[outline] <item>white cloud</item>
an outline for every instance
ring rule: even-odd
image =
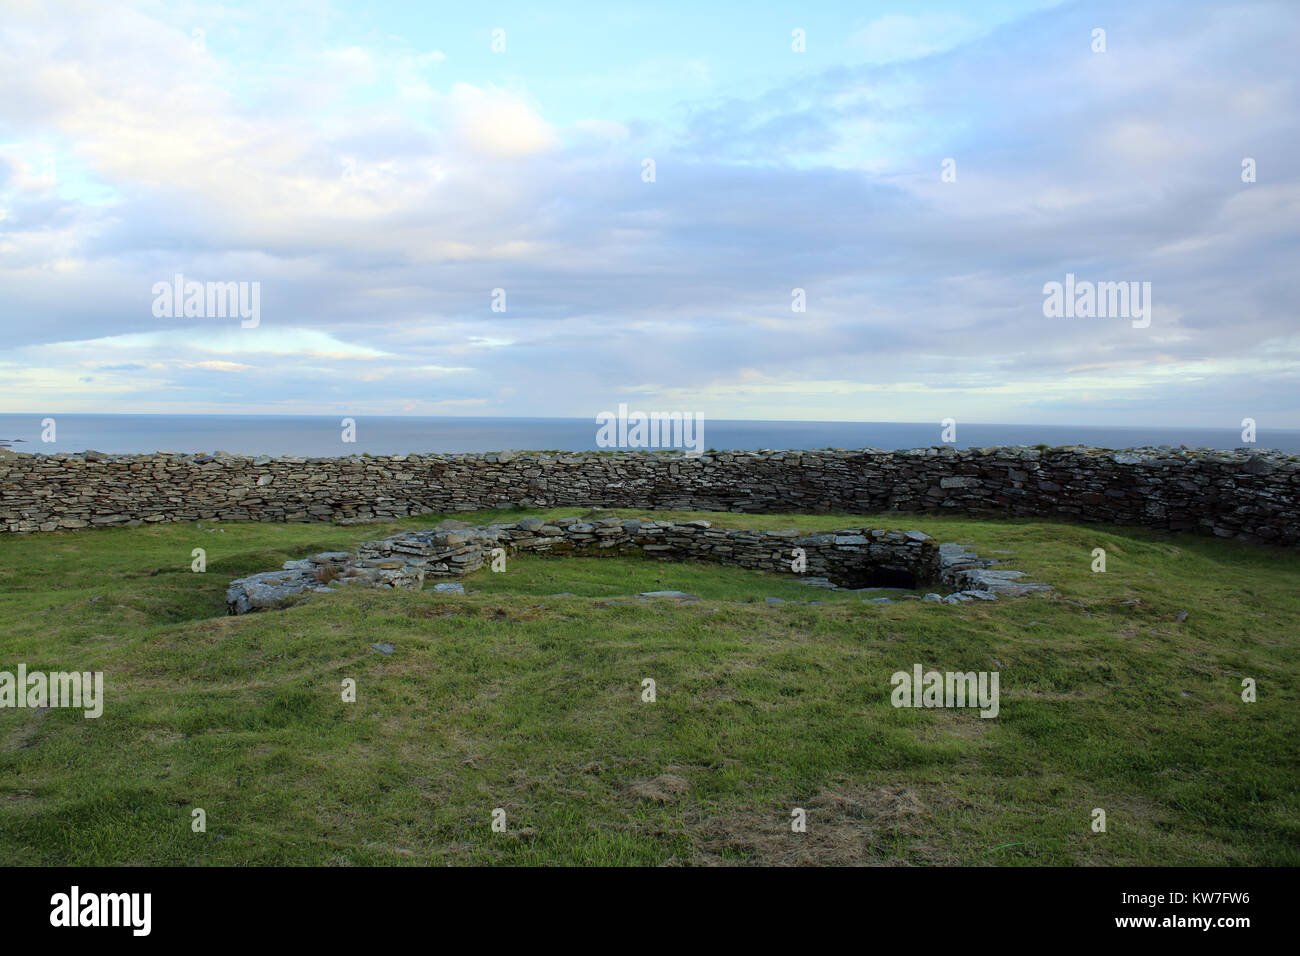
[[[134,333],[82,340],[58,342],[42,346],[42,351],[54,355],[81,352],[100,354],[107,352],[138,354],[149,353],[174,354],[178,351],[224,354],[303,355],[319,358],[346,359],[369,359],[390,357],[390,353],[364,345],[343,342],[330,333],[317,329],[260,327],[247,329],[218,327],[218,319],[195,319],[191,320],[167,320],[192,323],[181,329]]]
[[[535,109],[518,96],[493,88],[484,89],[465,83],[456,83],[448,98],[451,116],[460,136],[476,153],[493,158],[518,159],[548,152],[558,148],[559,140],[552,126],[542,119]]]
[[[878,18],[850,37],[850,43],[859,50],[866,61],[875,64],[883,64],[917,58],[948,49],[975,38],[983,32],[983,28],[959,15],[945,13],[908,15],[890,14]]]

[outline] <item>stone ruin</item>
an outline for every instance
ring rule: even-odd
[[[227,591],[227,612],[234,614],[279,607],[298,594],[332,591],[342,585],[419,590],[432,580],[438,590],[464,590],[451,582],[490,563],[495,548],[510,553],[599,554],[640,554],[665,560],[698,560],[765,571],[791,573],[795,549],[802,549],[806,562],[804,583],[838,590],[913,589],[933,585],[956,590],[945,597],[932,592],[925,598],[955,604],[1051,590],[1047,585],[1022,582],[1023,572],[996,568],[997,560],[983,558],[957,544],[940,544],[923,532],[860,528],[805,534],[794,529],[773,531],[713,528],[708,521],[639,520],[610,517],[523,520],[477,527],[449,519],[433,529],[404,532],[388,538],[363,543],[356,552],[327,552],[285,563],[282,569],[233,580]]]

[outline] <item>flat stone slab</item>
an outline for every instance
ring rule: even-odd
[[[323,589],[322,583],[315,578],[311,571],[291,569],[257,574],[231,583],[226,596],[228,612],[232,614],[242,614],[252,611],[278,608],[288,599],[305,592]]]

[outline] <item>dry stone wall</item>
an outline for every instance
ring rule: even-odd
[[[959,450],[942,447],[904,451],[713,452],[697,457],[639,452],[621,453],[354,456],[342,458],[285,458],[166,454],[124,456],[8,454],[0,458],[0,529],[13,533],[199,519],[352,522],[503,507],[590,506],[752,512],[842,512],[855,513],[940,511],[974,515],[1039,516],[1203,533],[1290,545],[1300,544],[1300,457],[1267,452],[1154,449],[1129,450],[1000,448]]]
[[[481,568],[499,547],[502,555],[520,553],[587,554],[638,554],[663,560],[695,560],[775,572],[791,573],[798,548],[808,579],[843,588],[910,587],[937,582],[975,565],[943,560],[938,543],[922,532],[859,528],[805,535],[795,529],[771,531],[720,529],[701,519],[685,522],[627,519],[614,516],[588,520],[569,518],[550,521],[529,517],[514,523],[474,527],[451,521],[436,529],[413,531],[362,544],[356,553],[328,552],[285,563],[282,569],[233,581],[227,593],[228,610],[233,614],[274,607],[288,597],[308,591],[329,591],[339,584],[417,590],[433,579],[453,580]]]

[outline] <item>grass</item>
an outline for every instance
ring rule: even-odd
[[[0,537],[0,670],[103,670],[105,713],[93,721],[72,710],[0,709],[0,864],[639,864],[796,863],[1023,865],[1300,864],[1297,686],[1300,554],[1209,539],[1031,521],[977,521],[941,516],[757,516],[658,512],[653,517],[703,517],[726,527],[825,529],[864,525],[922,529],[940,539],[1011,552],[1012,565],[1061,595],[952,606],[905,600],[885,607],[799,584],[794,577],[636,558],[512,557],[504,574],[483,570],[466,579],[468,596],[341,589],[277,612],[226,618],[223,590],[233,577],[277,567],[284,560],[438,522],[440,514],[378,526],[186,524]],[[889,676],[916,663],[939,670],[998,670],[1002,712],[990,721],[969,710],[893,709]],[[696,603],[635,599],[636,592],[670,588],[701,596]],[[580,511],[457,514],[475,522]],[[1258,703],[1241,702],[1242,678],[1258,681]],[[1107,573],[1090,572],[1094,547],[1107,549]],[[193,548],[207,550],[207,573],[190,572]],[[807,811],[807,833],[790,832],[794,807]],[[1107,811],[1107,833],[1091,832],[1093,808]],[[343,679],[356,680],[357,702],[342,702]],[[506,833],[491,831],[493,809],[505,809]],[[206,833],[190,829],[193,809],[206,811]],[[657,700],[642,702],[642,679],[655,680]],[[823,603],[768,606],[766,596]]]

